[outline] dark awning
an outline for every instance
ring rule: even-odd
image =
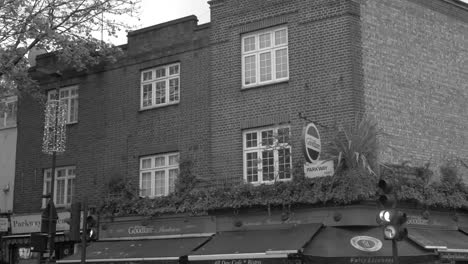
[[[317,234],[305,248],[303,253],[306,260],[311,263],[393,263],[392,254],[392,241],[383,239],[383,234],[382,227],[325,227]],[[424,263],[435,259],[436,255],[432,252],[424,250],[410,241],[403,240],[397,243],[399,259],[401,263]]]
[[[142,261],[161,261],[178,263],[179,257],[184,256],[205,242],[208,238],[194,237],[196,238],[153,239],[149,240],[110,241],[92,242],[86,249],[86,262],[90,263],[101,262],[119,262]],[[81,254],[79,253],[57,261],[57,263],[75,263],[80,262]]]
[[[459,227],[459,230],[465,234],[468,235],[468,227]]]
[[[228,260],[267,259],[283,259],[288,257],[288,254],[298,253],[319,229],[322,224],[304,224],[281,229],[267,230],[248,230],[242,231],[220,232],[215,235],[210,241],[188,256],[189,261],[205,261]],[[238,263],[243,263],[247,261],[241,261]]]
[[[445,251],[468,252],[468,236],[461,232],[457,230],[426,229],[411,228],[409,231],[409,238],[422,247],[428,249],[436,249],[439,251]]]

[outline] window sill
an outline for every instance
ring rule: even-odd
[[[292,177],[289,179],[280,179],[275,181],[271,181],[255,182],[247,182],[244,178],[244,182],[248,184],[250,184],[256,187],[256,186],[265,185],[272,185],[276,183],[277,182],[287,182],[292,181]]]
[[[154,106],[148,107],[143,107],[145,108],[140,107],[139,112],[143,112],[149,110],[161,108],[167,107],[175,105],[177,105],[181,102],[179,101],[177,102],[167,104]]]
[[[10,126],[0,127],[0,131],[3,130],[11,129],[16,128],[17,128],[17,125],[14,125]]]
[[[276,86],[274,85],[284,84],[289,82],[289,79],[286,79],[284,80],[273,82],[264,83],[250,86],[243,86],[242,85],[241,90],[248,90],[258,88],[270,86]]]

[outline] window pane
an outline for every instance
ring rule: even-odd
[[[246,142],[246,147],[248,148],[253,147],[257,147],[257,132],[253,132],[251,133],[247,133],[245,134]]]
[[[148,72],[143,72],[143,81],[151,80],[152,78],[152,71],[146,71]]]
[[[175,102],[179,101],[179,78],[174,78],[176,79],[170,79],[169,82],[169,102]]]
[[[169,156],[169,165],[177,165],[179,162],[179,155],[173,155]]]
[[[164,68],[159,68],[161,69],[157,69],[156,72],[156,78],[158,78],[165,77],[166,75],[166,69]]]
[[[61,89],[60,92],[60,99],[69,97],[69,90],[67,89]]]
[[[143,107],[149,106],[152,105],[152,84],[145,84],[147,85],[143,85]]]
[[[246,156],[247,182],[257,182],[258,180],[258,159],[257,152],[250,152],[252,153],[247,153]]]
[[[288,148],[283,148],[278,150],[278,173],[279,179],[287,179],[291,178],[291,160],[290,149]]]
[[[172,65],[174,66],[170,66],[169,69],[169,73],[170,75],[174,75],[179,74],[179,65]]]
[[[149,172],[142,173],[142,174],[140,190],[141,188],[141,196],[145,197],[150,196],[151,196],[151,174],[150,172]]]
[[[278,131],[278,143],[282,144],[286,143],[287,145],[289,142],[289,128],[279,128]]]
[[[281,78],[285,78],[288,77],[288,57],[287,50],[286,48],[284,49],[276,50],[275,53],[275,57],[276,57],[275,61],[276,71],[276,77],[277,79]]]
[[[278,45],[287,44],[287,31],[286,29],[282,29],[282,30],[275,31],[275,45]]]
[[[273,150],[269,150],[271,151],[263,151],[262,154],[262,171],[263,181],[270,181],[274,180],[274,155]]]
[[[48,194],[51,193],[51,184],[50,180],[46,182],[46,188],[44,194]]]
[[[167,101],[165,100],[166,92],[166,82],[164,81],[160,82],[157,82],[156,85],[156,104],[163,104]]]
[[[272,79],[272,77],[271,70],[272,72],[271,65],[271,54],[269,51],[268,53],[264,53],[260,54],[260,80],[261,82],[268,81]]]
[[[161,196],[165,195],[165,172],[163,171],[156,171],[155,174],[155,195],[157,196]]]
[[[151,168],[151,163],[152,159],[150,158],[146,158],[148,159],[142,159],[141,166],[142,169],[147,169]]]
[[[78,98],[73,98],[71,99],[70,100],[70,118],[69,122],[76,122],[78,119]]]
[[[252,56],[246,56],[245,58],[244,73],[245,79],[245,83],[243,84],[247,85],[251,84],[256,83],[256,56],[254,55],[250,55]]]
[[[169,170],[169,193],[173,193],[175,190],[175,183],[178,173],[178,169],[173,169]]]
[[[266,130],[268,131],[263,131],[261,132],[262,142],[262,146],[264,146],[268,147],[273,145],[274,143],[274,139],[273,130]]]
[[[160,167],[165,165],[165,157],[163,156],[159,156],[161,157],[156,157],[155,160],[155,167]]]
[[[57,178],[64,177],[66,176],[66,169],[58,169],[57,168],[56,173]]]
[[[56,185],[57,185],[56,190],[56,202],[58,205],[62,205],[65,204],[65,180],[57,180]]]
[[[269,47],[271,46],[271,42],[270,33],[259,34],[259,47],[260,49]]]
[[[66,204],[71,204],[72,200],[74,184],[74,179],[68,179],[67,183],[66,200]]]
[[[250,37],[244,38],[244,52],[252,51],[255,50],[255,37],[254,36]]]

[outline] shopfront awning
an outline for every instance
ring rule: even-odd
[[[86,262],[89,263],[115,262],[156,261],[160,261],[166,263],[178,263],[179,257],[184,256],[208,240],[210,238],[193,237],[195,238],[154,239],[147,240],[110,241],[92,242],[86,249]],[[81,259],[81,254],[79,253],[57,261],[57,263],[79,263]]]
[[[188,261],[202,261],[206,263],[219,263],[246,264],[250,263],[255,264],[275,263],[277,259],[282,263],[291,254],[298,253],[320,228],[323,224],[304,224],[281,229],[253,230],[223,232],[217,233],[210,241],[188,256]]]
[[[409,228],[409,233],[408,237],[416,243],[422,247],[428,249],[435,249],[439,251],[444,251],[451,250],[449,251],[468,252],[468,236],[457,230],[426,229]]]
[[[318,233],[304,249],[303,253],[306,263],[332,263],[336,264],[363,263],[393,263],[392,252],[392,241],[383,239],[383,234],[382,227],[325,227]],[[437,257],[432,251],[427,251],[408,240],[405,240],[397,242],[398,254],[400,263],[429,263]]]

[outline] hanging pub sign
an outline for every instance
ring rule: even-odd
[[[316,163],[319,159],[320,154],[321,150],[321,142],[319,132],[317,128],[314,123],[310,123],[304,127],[302,134],[302,140],[303,152],[306,160],[310,163]]]

